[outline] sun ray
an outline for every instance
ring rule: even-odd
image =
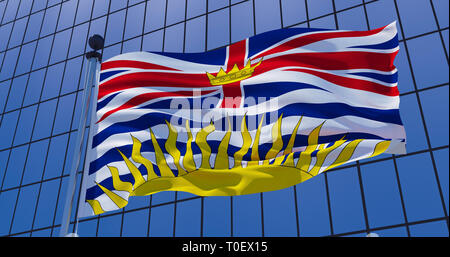
[[[257,130],[256,133],[254,141],[252,147],[251,158],[251,162],[248,163],[248,166],[257,165],[259,160],[260,160],[259,153],[259,142],[262,125],[265,115],[266,114],[263,114]]]
[[[243,141],[243,143],[241,149],[234,153],[234,167],[241,167],[242,165],[242,159],[245,154],[247,154],[248,151],[252,142],[252,139],[250,134],[247,128],[246,121],[246,115],[244,115],[244,116],[241,123],[241,133]]]
[[[186,171],[190,172],[195,170],[196,169],[196,165],[193,156],[192,145],[193,137],[189,126],[189,122],[187,119],[185,125],[187,131],[188,139],[186,145],[186,152],[183,159],[183,165],[186,170]]]
[[[154,171],[153,164],[151,161],[145,158],[141,155],[141,149],[142,143],[136,138],[132,136],[131,135],[133,143],[132,152],[132,153],[131,157],[134,162],[143,164],[145,168],[146,166],[147,172],[147,180],[149,180],[158,177]]]
[[[180,152],[177,148],[176,143],[178,135],[178,134],[175,128],[166,120],[166,123],[169,130],[169,135],[166,141],[165,146],[166,151],[173,157],[174,161],[174,163],[178,171],[178,176],[186,174],[186,172],[180,165],[180,158],[181,156]]]
[[[311,155],[314,150],[316,150],[318,142],[318,138],[320,133],[320,131],[324,123],[323,123],[318,126],[312,130],[308,137],[308,145],[305,150],[305,151],[301,152],[297,163],[296,167],[304,171],[308,171],[310,165],[311,159]]]
[[[272,129],[272,138],[273,142],[272,146],[267,153],[263,164],[269,164],[269,160],[274,158],[276,157],[283,147],[283,143],[281,131],[281,122],[283,114],[281,114],[277,121],[273,124]]]
[[[201,168],[208,169],[212,168],[209,161],[211,153],[211,149],[209,145],[206,140],[206,138],[209,134],[215,130],[215,126],[211,120],[211,123],[207,126],[201,129],[197,134],[195,141],[199,148],[200,148],[202,155],[202,159]]]
[[[132,175],[135,181],[134,184],[134,188],[136,188],[145,183],[145,180],[142,175],[138,168],[118,149],[116,147],[116,149],[120,154],[125,162],[125,163]]]
[[[158,168],[159,168],[161,177],[175,177],[172,171],[168,165],[167,165],[165,157],[159,145],[153,132],[150,127],[150,131],[152,143],[155,151],[156,161]]]
[[[229,143],[231,136],[231,125],[229,117],[227,117],[228,123],[228,129],[219,146],[217,155],[215,161],[214,168],[217,169],[229,169],[228,150]]]

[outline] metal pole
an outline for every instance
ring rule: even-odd
[[[82,107],[80,120],[77,133],[77,137],[75,145],[69,178],[69,180],[64,208],[60,232],[60,237],[65,237],[68,233],[69,225],[72,212],[76,183],[76,173],[80,163],[82,148],[82,144],[84,140],[84,135],[88,113],[91,94],[93,84],[96,77],[97,66],[100,61],[101,56],[96,50],[103,48],[103,38],[98,35],[94,35],[89,40],[89,45],[95,50],[85,54],[88,61],[86,69],[82,102]]]
[[[97,68],[95,82],[93,86],[92,93],[92,100],[90,104],[91,108],[91,118],[87,144],[84,170],[82,176],[81,188],[80,195],[78,201],[78,211],[77,216],[75,222],[75,233],[78,229],[78,221],[80,216],[85,216],[85,203],[86,205],[85,199],[87,186],[87,182],[89,175],[89,168],[91,160],[90,155],[88,155],[89,146],[93,145],[92,144],[94,133],[93,129],[97,119],[96,112],[97,106],[98,88],[100,68],[100,65],[97,65]],[[80,204],[82,205],[80,208]]]

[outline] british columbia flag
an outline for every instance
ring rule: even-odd
[[[224,196],[248,194],[282,189],[297,184],[339,165],[384,153],[405,153],[406,136],[399,113],[399,92],[397,86],[397,70],[393,63],[399,48],[395,22],[384,27],[367,31],[355,31],[296,28],[274,30],[251,37],[219,49],[201,53],[132,52],[116,56],[102,63],[93,122],[91,129],[92,139],[87,154],[84,183],[85,200],[80,216],[97,214],[125,207],[130,196],[142,196],[164,191],[182,191],[203,196]]]

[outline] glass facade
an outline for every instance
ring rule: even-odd
[[[382,237],[449,236],[449,55],[449,0],[188,0],[67,0],[2,0],[0,6],[0,236],[58,236],[78,125],[85,65],[84,53],[90,50],[86,40],[95,33],[105,37],[105,47],[102,51],[104,60],[121,53],[133,51],[198,52],[219,48],[253,35],[277,28],[302,27],[359,30],[378,28],[397,20],[401,48],[395,62],[399,71],[400,109],[407,135],[407,155],[383,155],[340,167],[290,188],[273,192],[234,197],[202,197],[180,192],[163,192],[147,197],[133,197],[124,209],[78,220],[79,236],[181,236],[190,237],[213,236],[293,236],[364,236],[372,231]],[[83,163],[79,167],[76,196],[78,200]],[[74,231],[75,214],[69,231]]]

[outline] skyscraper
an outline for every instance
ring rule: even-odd
[[[78,220],[78,232],[80,236],[343,236],[366,236],[370,231],[382,236],[449,236],[448,204],[449,96],[448,55],[448,1],[442,0],[344,0],[195,0],[120,0],[116,1],[98,0],[49,0],[45,1],[3,0],[0,4],[0,236],[58,236],[78,124],[85,65],[84,53],[90,50],[86,43],[90,35],[99,34],[105,38],[105,47],[102,52],[104,60],[121,53],[136,51],[201,52],[222,47],[259,33],[278,28],[301,27],[359,30],[378,28],[397,20],[401,48],[395,62],[399,72],[400,108],[407,135],[407,155],[384,155],[340,167],[293,187],[278,191],[236,197],[201,197],[186,193],[163,192],[147,197],[134,197],[124,209]],[[78,198],[83,163],[79,166],[76,202]],[[72,215],[70,231],[74,231],[75,216]]]

